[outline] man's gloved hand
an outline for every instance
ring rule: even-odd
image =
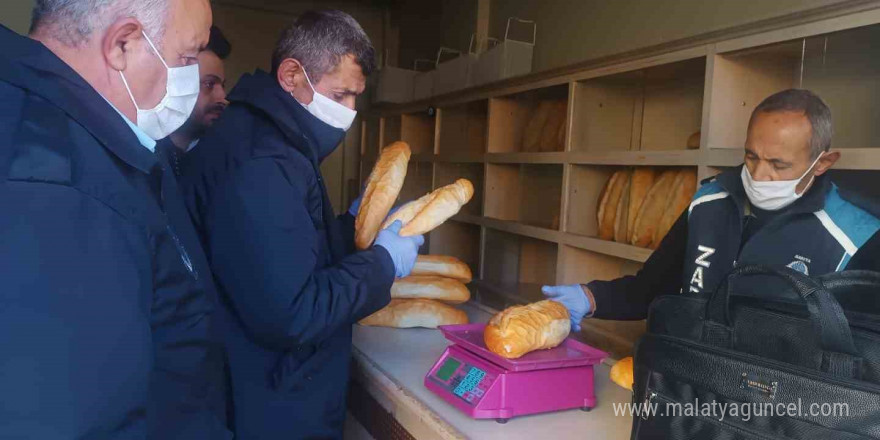
[[[581,331],[580,322],[590,312],[591,304],[586,293],[580,284],[573,284],[571,285],[547,286],[542,286],[542,292],[550,299],[559,302],[568,309],[573,331]]]
[[[393,222],[389,227],[379,232],[374,242],[376,246],[380,246],[387,250],[393,261],[395,268],[395,275],[397,278],[408,276],[413,268],[418,254],[418,249],[424,242],[424,237],[420,235],[405,237],[400,237],[399,232],[402,227],[402,223],[398,220]]]
[[[353,201],[348,210],[348,213],[352,215],[352,216],[356,218],[362,201],[363,195],[363,191],[361,191],[361,194]]]

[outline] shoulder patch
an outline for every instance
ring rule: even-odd
[[[840,195],[836,186],[832,186],[827,196],[824,209],[815,213],[826,229],[846,250],[848,254],[852,255],[880,229],[880,219],[861,208],[843,199]]]
[[[688,208],[688,216],[695,207],[701,204],[717,200],[723,199],[729,196],[728,192],[724,190],[718,182],[713,180],[701,186],[695,194]]]

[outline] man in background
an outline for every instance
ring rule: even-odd
[[[198,99],[190,116],[182,126],[168,137],[159,142],[159,150],[166,154],[174,174],[179,177],[186,156],[197,144],[208,128],[212,126],[228,105],[225,92],[226,80],[224,61],[231,52],[231,46],[218,27],[212,26],[207,47],[198,56],[200,80],[200,90]]]
[[[0,423],[0,437],[36,439],[228,439],[221,403],[210,399],[219,395],[212,386],[222,373],[212,327],[216,297],[207,264],[173,178],[164,168],[155,152],[156,140],[166,137],[187,119],[199,93],[197,56],[208,40],[212,17],[208,0],[36,0],[29,38],[0,26],[0,187]]]

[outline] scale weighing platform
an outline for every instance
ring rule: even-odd
[[[439,327],[444,336],[453,343],[444,352],[425,377],[424,383],[427,388],[469,416],[476,419],[494,419],[502,424],[517,416],[577,408],[587,411],[596,406],[593,366],[606,357],[606,353],[568,337],[554,349],[534,351],[516,359],[506,359],[488,350],[485,345],[483,335],[485,324],[466,324]]]

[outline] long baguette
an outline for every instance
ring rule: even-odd
[[[468,324],[468,318],[465,312],[439,302],[427,299],[392,299],[388,306],[363,319],[359,323],[366,326],[379,326],[399,328],[411,328],[415,327],[436,328],[441,325]]]
[[[470,200],[474,192],[473,184],[468,179],[459,179],[452,184],[447,185],[403,206],[386,220],[382,227],[384,229],[396,220],[400,220],[404,225],[400,232],[400,236],[408,236],[424,234],[432,230],[459,212],[462,206]]]
[[[438,276],[416,275],[410,275],[410,276],[398,279],[392,284],[391,291],[391,298],[400,299],[408,299],[417,298],[439,300],[447,303],[456,304],[465,302],[470,299],[470,292],[466,286],[461,282],[457,280]]]
[[[372,244],[379,230],[380,226],[393,205],[399,194],[404,182],[411,153],[409,146],[404,142],[395,142],[382,150],[382,152],[369,176],[355,223],[355,243],[358,249],[366,249]]]
[[[472,272],[468,265],[454,257],[438,255],[419,255],[410,275],[419,275],[440,276],[455,279],[464,283],[469,283],[472,279]]]

